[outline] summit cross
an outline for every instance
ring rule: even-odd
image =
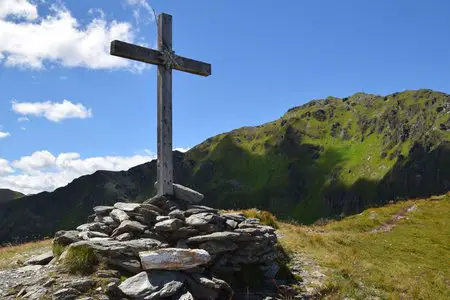
[[[172,48],[172,16],[164,13],[158,16],[158,50],[155,50],[115,40],[111,42],[110,54],[116,56],[156,65],[158,66],[157,75],[157,191],[158,195],[173,195],[173,167],[172,144],[172,69],[203,76],[207,76],[211,75],[211,65],[207,63],[186,58],[176,55]]]

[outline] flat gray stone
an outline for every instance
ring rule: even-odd
[[[245,220],[246,218],[244,214],[242,213],[223,213],[225,214],[221,214],[221,216],[225,217],[225,218],[233,220],[237,222],[241,222]]]
[[[99,222],[103,223],[107,225],[118,226],[119,224],[120,223],[116,221],[108,215],[109,216],[96,216],[94,220],[94,222]]]
[[[196,214],[190,215],[185,221],[187,225],[197,227],[195,226],[199,226],[206,225],[212,223],[217,223],[224,222],[224,219],[223,219],[217,215],[212,213],[198,213]]]
[[[100,222],[92,222],[94,223],[89,223],[83,224],[77,227],[76,229],[80,231],[94,231],[99,232],[110,233],[110,228],[106,225]]]
[[[209,213],[216,214],[219,212],[215,209],[210,207],[197,205],[192,205],[190,206],[189,206],[185,213],[186,216],[189,216],[194,214],[205,213]]]
[[[157,216],[156,219],[157,222],[168,220],[171,218],[168,216]]]
[[[189,203],[196,204],[200,203],[203,199],[204,195],[194,190],[179,184],[174,183],[173,186],[173,190],[175,198],[185,201]]]
[[[84,240],[87,240],[93,238],[106,238],[110,237],[106,234],[101,232],[91,231],[81,231],[78,235],[78,237]]]
[[[236,241],[245,239],[246,237],[244,234],[236,232],[215,232],[217,233],[212,233],[207,235],[203,235],[191,237],[187,239],[187,243],[198,243],[210,241],[222,241],[227,240],[232,241]]]
[[[128,232],[121,234],[115,237],[116,240],[123,241],[127,241],[132,239],[133,238],[133,234],[129,232]]]
[[[79,231],[75,230],[70,230],[72,231],[60,231],[56,232],[54,240],[54,242],[64,246],[68,245],[72,243],[80,241],[80,238],[78,237]]]
[[[147,251],[139,252],[139,256],[141,260],[142,268],[145,270],[184,270],[208,263],[212,259],[208,252],[202,249],[192,249],[170,248],[166,248],[153,251]]]
[[[136,221],[126,220],[124,220],[113,232],[112,236],[114,237],[123,234],[121,233],[132,232],[144,232],[146,228],[148,227]]]
[[[271,234],[275,232],[275,230],[273,227],[269,226],[254,226],[256,227],[239,228],[233,231],[236,231],[234,232],[247,233],[253,235],[260,235],[267,234],[265,233]]]
[[[183,211],[179,209],[176,209],[172,211],[167,215],[172,219],[179,219],[183,221],[185,220],[184,212]]]
[[[40,255],[34,256],[26,261],[25,264],[28,265],[45,265],[49,263],[53,258],[54,257],[52,251],[49,251]]]
[[[97,206],[93,208],[95,213],[96,214],[100,216],[105,216],[109,215],[109,213],[115,208],[111,206]]]
[[[114,204],[114,208],[127,212],[133,212],[137,210],[137,209],[141,207],[141,204],[137,203],[132,203],[118,202]]]
[[[182,227],[183,227],[184,223],[182,220],[176,219],[169,219],[157,223],[154,225],[154,229],[158,231],[168,232],[172,232],[177,230]]]
[[[114,220],[119,223],[121,223],[124,221],[129,219],[130,218],[128,214],[127,214],[122,210],[117,209],[113,209],[110,213],[110,217]]]
[[[160,247],[167,247],[168,245],[157,240],[151,239],[137,239],[128,241],[106,240],[96,240],[98,241],[89,240],[77,242],[70,245],[69,248],[76,247],[82,247],[86,246],[93,249],[100,256],[109,258],[114,259],[122,259],[137,258],[139,252],[144,251],[156,249]]]

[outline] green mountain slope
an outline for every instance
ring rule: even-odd
[[[321,218],[337,217],[359,212],[368,207],[382,205],[387,201],[441,194],[450,191],[450,95],[428,90],[400,92],[387,96],[378,96],[359,93],[345,99],[331,98],[313,101],[290,110],[278,120],[254,127],[245,127],[207,139],[186,153],[174,152],[175,181],[196,189],[205,194],[204,204],[220,208],[236,209],[255,207],[269,210],[282,219],[294,219],[303,223],[311,223]],[[83,221],[95,205],[106,205],[121,201],[142,201],[155,193],[153,185],[156,178],[156,162],[152,161],[124,172],[109,172],[101,171],[75,180],[70,184],[51,193],[43,193],[25,197],[0,206],[0,243],[13,240],[33,239],[52,234],[55,230],[71,228]]]
[[[360,211],[365,207],[384,203],[386,200],[444,192],[450,189],[450,159],[448,155],[450,135],[450,95],[428,90],[397,92],[386,97],[359,93],[345,99],[331,98],[314,101],[289,110],[281,119],[255,127],[246,127],[211,138],[188,152],[186,159],[191,161],[194,166],[191,184],[210,195],[214,205],[221,207],[263,207],[281,215],[309,223],[321,218]]]
[[[14,191],[7,189],[0,189],[0,203],[5,203],[9,201],[17,199],[23,197],[24,195],[19,192]]]

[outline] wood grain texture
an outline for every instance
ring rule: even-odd
[[[116,40],[111,42],[111,46],[110,53],[111,55],[156,65],[163,65],[163,61],[160,59],[161,53],[160,51]],[[174,69],[185,72],[198,75],[205,76],[211,76],[211,65],[207,63],[179,56],[180,64],[175,66],[174,65]]]
[[[111,42],[110,54],[114,56],[130,59],[151,64],[158,65],[163,64],[159,57],[161,55],[160,51],[155,50],[132,44],[116,40]]]
[[[172,144],[172,70],[165,67],[166,66],[158,65],[158,82],[158,105],[157,109],[158,113],[157,128],[158,143],[157,144],[157,190],[159,195],[173,195],[173,167]],[[158,18],[158,48],[161,52],[165,49],[171,50],[172,44],[172,16],[165,14],[161,14]]]

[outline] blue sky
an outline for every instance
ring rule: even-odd
[[[154,47],[156,40],[156,28],[150,8],[173,15],[173,46],[177,54],[211,63],[213,75],[206,78],[174,71],[173,90],[174,147],[189,148],[211,136],[243,126],[256,125],[279,118],[287,109],[311,100],[331,96],[344,97],[361,91],[383,95],[407,89],[428,88],[450,93],[450,1],[386,1],[253,1],[210,1],[80,0],[74,1],[0,0],[0,187],[7,187],[29,193],[52,189],[66,184],[76,177],[100,169],[121,170],[152,159],[156,148],[156,68],[108,56],[109,40],[118,39]]]

